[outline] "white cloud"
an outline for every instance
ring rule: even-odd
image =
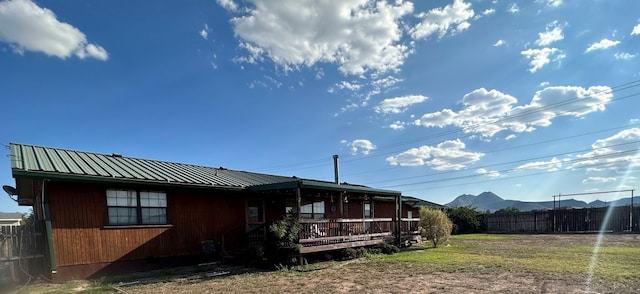
[[[499,40],[495,43],[493,45],[494,47],[498,47],[501,46],[506,45],[506,41],[505,41],[501,39]]]
[[[501,131],[506,130],[516,133],[533,131],[538,127],[543,127],[551,125],[554,118],[562,116],[582,117],[592,112],[604,111],[606,104],[611,101],[613,95],[610,87],[602,86],[594,86],[587,88],[572,86],[553,86],[537,91],[529,103],[521,106],[515,106],[518,101],[515,97],[496,90],[477,89],[465,95],[462,100],[463,108],[458,112],[448,109],[424,114],[421,118],[415,120],[414,124],[426,127],[442,127],[452,126],[460,128],[466,133],[474,133],[479,134],[483,137],[491,137]]]
[[[389,125],[390,128],[396,130],[400,130],[405,128],[405,122],[397,121]]]
[[[535,169],[540,170],[555,171],[561,168],[563,163],[563,162],[555,157],[554,157],[549,161],[544,161],[530,162],[516,167],[516,170],[524,170]]]
[[[495,14],[495,9],[487,9],[482,12],[474,16],[473,19],[476,20],[481,19],[483,17]]]
[[[511,140],[516,138],[517,136],[515,134],[512,134],[508,135],[506,138],[505,136],[505,140]]]
[[[240,61],[255,60],[266,57],[286,70],[290,70],[313,66],[318,63],[334,63],[338,65],[341,72],[350,75],[361,75],[367,72],[379,72],[396,71],[410,52],[409,47],[401,43],[402,31],[400,19],[413,11],[413,3],[398,1],[391,3],[384,1],[375,2],[366,0],[325,1],[303,0],[285,0],[281,1],[253,0],[245,9],[236,9],[244,12],[231,19],[235,35],[240,39],[245,48],[261,48],[248,52],[250,56],[236,59]]]
[[[434,170],[460,170],[473,163],[481,159],[485,155],[482,153],[465,151],[466,145],[459,139],[442,142],[435,146],[423,146],[416,148],[412,148],[397,155],[391,156],[386,159],[391,165],[410,166],[421,166],[425,165],[432,166]]]
[[[628,60],[633,58],[637,55],[636,54],[632,54],[625,52],[618,52],[614,54],[614,57],[619,60]]]
[[[105,61],[109,58],[107,51],[102,47],[96,44],[88,43],[85,35],[78,29],[67,23],[60,22],[51,10],[39,6],[29,0],[11,0],[0,2],[0,41],[10,43],[19,54],[25,51],[41,52],[47,55],[65,59],[73,55],[81,59],[90,57]]]
[[[357,139],[350,142],[349,142],[345,140],[341,141],[344,145],[345,144],[351,148],[351,152],[354,156],[355,155],[359,153],[366,155],[368,155],[372,150],[376,149],[376,147],[371,141],[364,139]]]
[[[393,76],[379,77],[376,76],[378,75],[373,75],[373,79],[374,78],[371,82],[371,84],[374,90],[378,90],[391,87],[400,82],[404,80]]]
[[[83,48],[85,49],[80,49],[76,52],[76,56],[77,56],[82,59],[86,58],[87,57],[92,57],[104,61],[108,59],[108,54],[105,49],[101,47],[94,44],[88,44]]]
[[[552,112],[557,116],[571,116],[580,117],[592,112],[605,110],[605,106],[613,97],[611,88],[604,86],[593,86],[586,89],[581,87],[571,86],[552,86],[536,92],[530,104],[533,108],[544,108]],[[565,101],[573,101],[570,103],[565,103]]]
[[[495,14],[495,9],[487,9],[481,14],[486,15],[490,15]]]
[[[640,150],[640,128],[632,128],[621,131],[613,136],[598,140],[592,144],[592,148],[598,149],[597,153],[600,154],[620,151],[633,150]],[[624,146],[620,146],[621,144],[625,144]]]
[[[621,41],[613,41],[605,38],[598,42],[593,43],[589,45],[585,52],[586,53],[596,50],[603,50],[608,48],[617,46],[620,42]]]
[[[411,35],[414,39],[421,39],[426,38],[436,33],[441,37],[443,37],[448,34],[456,34],[469,28],[471,24],[467,21],[474,17],[474,12],[471,7],[471,3],[466,3],[462,0],[454,0],[453,3],[442,8],[435,8],[425,13],[418,14],[418,17],[424,19],[409,31]]]
[[[542,48],[540,49],[530,49],[522,51],[520,53],[532,61],[530,61],[531,68],[528,70],[532,73],[534,73],[545,65],[549,64],[551,60],[556,61],[563,59],[566,56],[559,49],[555,48]]]
[[[351,91],[355,91],[359,90],[362,86],[363,85],[355,81],[353,82],[346,81],[342,81],[338,83],[334,86],[338,89],[346,89]]]
[[[516,3],[512,3],[508,9],[507,11],[513,14],[517,13],[519,12],[519,8],[517,4]]]
[[[207,24],[204,24],[204,28],[200,31],[200,35],[203,39],[207,40],[208,39],[208,35],[210,30]]]
[[[415,125],[419,125],[427,127],[438,127],[442,128],[448,125],[457,124],[458,120],[457,121],[458,114],[450,109],[444,109],[441,111],[424,114],[422,117],[414,122]]]
[[[563,0],[546,0],[546,5],[550,7],[558,7],[563,4]]]
[[[232,12],[236,12],[238,11],[238,7],[236,3],[232,0],[217,0],[217,3],[221,6],[227,10]]]
[[[560,28],[556,20],[554,22],[548,25],[545,32],[539,33],[539,37],[537,41],[535,43],[539,46],[547,46],[552,43],[563,39],[564,37],[563,33],[562,32],[562,28]]]
[[[411,106],[415,104],[421,103],[427,100],[428,98],[427,96],[419,95],[410,95],[406,96],[385,99],[379,103],[379,105],[375,107],[375,111],[379,113],[399,113],[403,112]]]
[[[617,178],[613,177],[588,177],[581,182],[584,184],[593,184],[608,183],[617,181]]]
[[[616,134],[606,138],[597,140],[592,144],[592,150],[576,156],[580,161],[574,163],[569,167],[572,169],[588,167],[590,171],[599,172],[608,171],[614,173],[621,174],[625,173],[630,169],[636,168],[640,167],[640,154],[637,153],[640,148],[640,128],[631,128],[619,132]]]
[[[494,177],[499,177],[502,175],[497,171],[489,171],[483,168],[479,168],[481,169],[478,169],[474,172],[477,174],[485,175],[486,176],[496,178]]]
[[[630,35],[640,35],[640,24],[638,24],[632,29],[632,33],[631,31]]]

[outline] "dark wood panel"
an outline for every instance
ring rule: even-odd
[[[61,266],[185,255],[202,253],[201,240],[212,240],[221,243],[224,235],[225,247],[230,248],[237,244],[244,231],[244,195],[236,193],[213,193],[208,191],[191,189],[179,190],[162,190],[167,192],[169,226],[159,227],[137,227],[133,228],[113,227],[106,227],[106,188],[120,188],[80,183],[52,182],[47,185],[57,264]]]

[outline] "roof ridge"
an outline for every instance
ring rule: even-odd
[[[146,161],[150,161],[181,165],[186,166],[190,166],[220,170],[241,171],[239,170],[235,170],[220,166],[221,167],[214,167],[202,165],[172,161],[145,158],[137,157],[127,156],[121,153],[114,153],[111,154],[88,151],[84,151],[72,149],[55,147],[44,146],[38,145],[10,142],[9,145],[23,146],[39,148],[50,149],[61,151],[81,153],[88,154],[99,155],[103,156],[124,158],[140,160]],[[253,173],[255,172],[243,171],[249,173]],[[270,175],[269,173],[264,175]],[[117,154],[117,156],[113,155]]]
[[[232,170],[222,167],[216,167],[171,161],[125,156],[116,153],[110,154],[34,145],[30,144],[10,143],[11,155],[20,156],[20,164],[12,167],[13,175],[41,173],[64,178],[88,176],[108,181],[121,180],[142,181],[194,185],[233,187],[246,187],[258,184],[290,181],[293,177],[287,176],[238,170]]]

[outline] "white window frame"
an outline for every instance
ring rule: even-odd
[[[106,195],[107,217],[107,224],[111,226],[144,225],[168,225],[167,202],[166,192],[160,191],[121,189],[106,189]]]

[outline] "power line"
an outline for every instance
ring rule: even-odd
[[[640,79],[636,80],[612,87],[608,90],[593,94],[589,96],[581,98],[575,98],[561,101],[541,107],[509,116],[506,116],[494,121],[481,124],[477,126],[484,126],[501,122],[520,117],[534,114],[540,112],[546,111],[573,103],[583,101],[584,99],[593,98],[599,95],[605,95],[640,86]],[[476,134],[461,127],[460,129],[444,132],[432,135],[415,138],[377,148],[377,150],[385,150],[406,145],[417,142],[438,138],[463,132],[468,132],[469,134],[459,138],[465,138]],[[267,171],[274,170],[294,170],[309,169],[318,167],[327,166],[330,162],[326,159],[318,159],[299,163],[294,163],[275,166],[272,168],[262,169]],[[395,153],[396,151],[389,151],[391,152],[377,153],[374,155],[365,157],[355,158],[349,156],[343,157],[343,162],[350,162],[370,159]],[[617,98],[612,99],[606,102],[602,102],[594,105],[600,105],[617,101],[640,95],[640,91],[632,94]],[[569,112],[573,112],[593,107],[593,105],[589,105],[570,110]],[[302,166],[310,164],[306,168]],[[320,164],[326,161],[326,164]]]
[[[640,143],[640,141],[633,141],[607,146],[608,147],[603,147],[588,149],[579,150],[537,157],[512,161],[481,166],[473,168],[474,170],[504,165],[517,163],[524,162],[528,162],[541,159],[558,156],[590,151],[594,150],[605,149],[613,147],[619,147],[625,145],[631,144]],[[406,177],[398,179],[385,180],[381,181],[369,182],[371,184],[389,182],[403,180],[407,179],[425,177],[429,177],[447,174],[464,172],[473,170],[471,169],[464,169],[462,170],[457,170],[437,173],[426,175],[414,176],[410,177]],[[563,163],[574,161],[580,161],[574,158],[574,160],[564,161]],[[477,174],[473,176],[481,176],[485,174]],[[635,149],[627,150],[632,153]],[[592,157],[588,159],[596,158],[597,157]]]
[[[623,129],[636,126],[640,126],[640,123],[634,124],[617,127],[597,131],[589,132],[571,136],[553,139],[522,145],[506,148],[484,152],[484,154],[493,154],[505,151],[523,148],[545,144],[560,141],[571,139],[584,136],[591,135],[599,133],[608,132],[614,130]],[[346,174],[343,176],[350,176],[371,173],[386,170],[386,169],[380,169],[373,171],[364,171],[356,173]],[[477,167],[474,169],[488,167],[495,165],[484,166]],[[577,152],[582,152],[580,151],[574,151]],[[553,154],[549,156],[554,156]]]
[[[547,171],[530,174],[522,175],[507,177],[499,178],[487,179],[480,181],[453,184],[447,185],[435,186],[431,186],[428,188],[430,191],[440,189],[459,186],[464,185],[476,184],[481,183],[485,183],[488,181],[492,181],[490,182],[509,180],[518,178],[529,177],[552,173],[573,171],[581,169],[585,169],[604,165],[608,165],[610,163],[598,163],[600,164],[595,164],[578,168],[572,170],[564,169],[555,170],[551,171]],[[424,191],[424,189],[415,189],[411,190],[403,190],[403,192],[420,191]]]
[[[441,179],[401,184],[384,186],[381,188],[388,188],[417,185],[438,182],[450,181],[455,180],[467,178],[476,177],[487,176],[484,174],[474,174],[468,175]],[[590,157],[586,159],[581,158],[564,161],[561,163],[574,163],[592,160],[612,157],[616,157],[627,154],[639,152],[635,149],[630,150],[619,152]],[[497,171],[502,174],[503,173],[515,172],[522,169],[513,168]],[[557,163],[547,163],[536,166],[536,168],[555,165]],[[607,162],[608,163],[598,164],[599,165],[603,165],[612,164]]]

